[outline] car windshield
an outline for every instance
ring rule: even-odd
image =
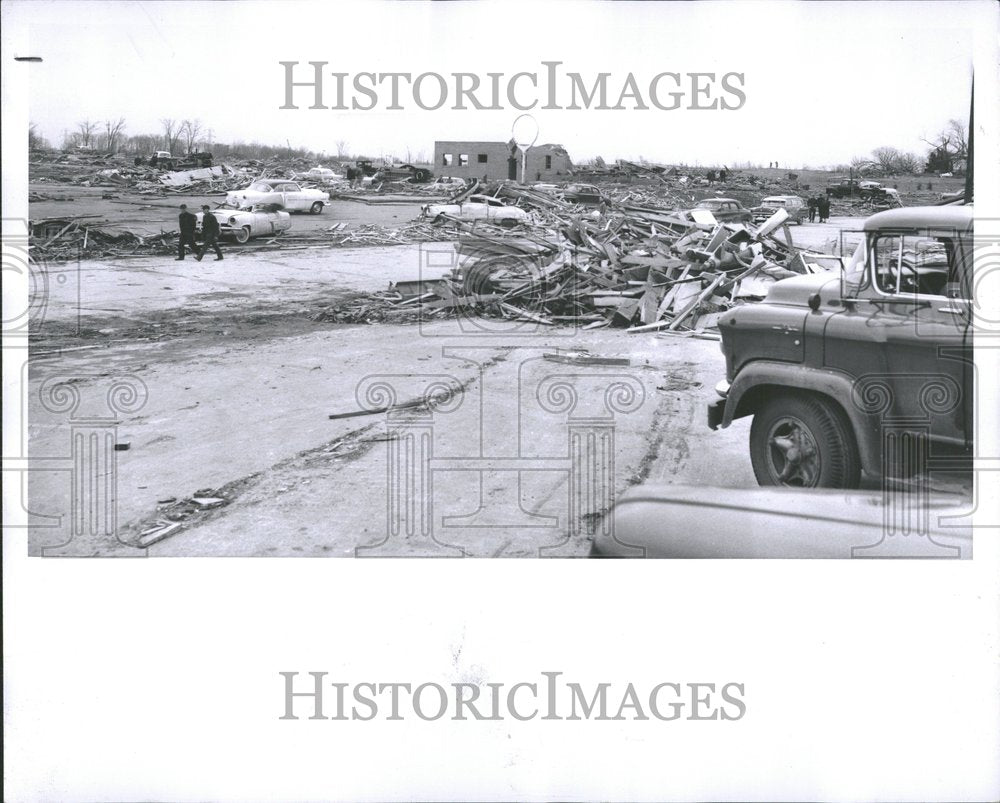
[[[266,182],[256,182],[250,185],[250,190],[262,192],[269,192],[272,188],[270,184]]]
[[[698,203],[696,207],[700,208],[717,209],[722,205],[722,201],[712,200],[705,200]]]

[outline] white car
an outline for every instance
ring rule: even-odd
[[[422,210],[422,216],[434,219],[443,216],[452,217],[470,221],[483,220],[507,227],[512,227],[520,223],[527,223],[531,218],[525,210],[515,206],[509,206],[496,198],[480,195],[473,195],[460,203],[448,204],[432,204],[424,206]]]
[[[239,208],[247,208],[261,204],[276,204],[288,211],[306,211],[318,215],[329,201],[329,193],[313,189],[304,189],[297,183],[282,179],[259,179],[245,189],[227,192],[226,205]]]
[[[458,188],[466,185],[466,180],[462,178],[449,176],[442,176],[437,178],[432,182],[431,186],[437,188],[437,187],[450,188]]]
[[[317,166],[305,172],[296,174],[297,179],[303,181],[309,181],[324,184],[332,184],[346,181],[345,177],[328,168]]]
[[[237,243],[244,243],[254,237],[278,235],[291,227],[290,213],[276,209],[253,209],[249,210],[221,208],[211,212],[219,222],[221,236],[234,238]],[[203,213],[197,213],[196,233],[201,233]]]

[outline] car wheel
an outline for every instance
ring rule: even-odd
[[[498,221],[498,225],[504,228],[511,229],[518,225],[518,221],[512,218],[504,218]]]
[[[235,238],[237,243],[243,244],[249,241],[251,233],[250,226],[244,226],[235,233]]]
[[[324,206],[322,202],[317,201],[312,204],[310,208],[310,214],[320,214],[322,211]]]
[[[832,403],[811,395],[788,394],[770,400],[754,415],[750,435],[750,456],[756,478],[760,485],[817,488],[857,488],[860,482],[860,457],[850,424],[843,412]]]

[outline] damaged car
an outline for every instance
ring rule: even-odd
[[[226,205],[242,209],[264,204],[277,205],[290,212],[299,211],[319,214],[330,200],[329,193],[314,189],[304,189],[298,183],[280,179],[259,179],[244,189],[227,192]]]
[[[506,204],[497,198],[481,195],[472,195],[458,203],[430,204],[422,207],[422,217],[430,218],[436,222],[451,218],[467,221],[485,220],[500,226],[511,227],[529,222],[531,218],[528,212],[519,207]]]
[[[272,205],[249,209],[221,208],[211,212],[219,222],[221,236],[232,239],[241,244],[248,242],[251,238],[278,235],[292,227],[289,213]],[[196,234],[201,234],[203,213],[197,213]]]
[[[756,224],[762,223],[772,216],[779,209],[784,209],[788,214],[787,221],[796,223],[801,225],[808,213],[808,207],[804,200],[798,196],[786,195],[788,196],[772,196],[762,199],[760,205],[752,209],[753,221]]]
[[[752,221],[752,214],[739,200],[728,198],[707,198],[696,204],[695,209],[704,209],[711,212],[716,221],[723,222],[748,223]]]

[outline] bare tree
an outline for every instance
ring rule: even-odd
[[[885,173],[893,173],[898,172],[898,165],[901,154],[898,149],[890,146],[883,146],[872,150],[872,158]]]
[[[97,124],[88,120],[78,123],[78,135],[79,133],[78,145],[85,147],[90,147],[97,129]]]
[[[176,121],[172,119],[161,119],[160,121],[163,128],[164,145],[166,150],[173,154],[176,149],[180,134],[179,127]]]
[[[124,118],[119,118],[117,121],[107,120],[105,122],[106,149],[110,151],[116,151],[120,140],[122,139],[126,123]]]
[[[897,162],[897,168],[896,172],[903,173],[914,173],[919,172],[923,163],[922,159],[912,152],[900,153]]]
[[[37,123],[30,123],[28,131],[28,144],[30,150],[39,149],[47,149],[51,147],[47,139],[39,133]]]
[[[201,125],[199,120],[193,120],[185,119],[180,126],[179,132],[181,137],[183,137],[186,148],[186,153],[190,154],[194,149],[194,145],[201,133]]]
[[[968,155],[968,134],[966,126],[960,121],[951,119],[943,130],[937,134],[934,139],[920,138],[932,148],[928,158],[929,169],[936,170],[950,170],[952,160],[967,159]]]
[[[338,159],[345,159],[348,155],[348,143],[343,140],[338,140],[335,144]]]
[[[956,158],[965,160],[968,156],[968,133],[965,125],[957,120],[951,119],[946,130],[949,144]]]

